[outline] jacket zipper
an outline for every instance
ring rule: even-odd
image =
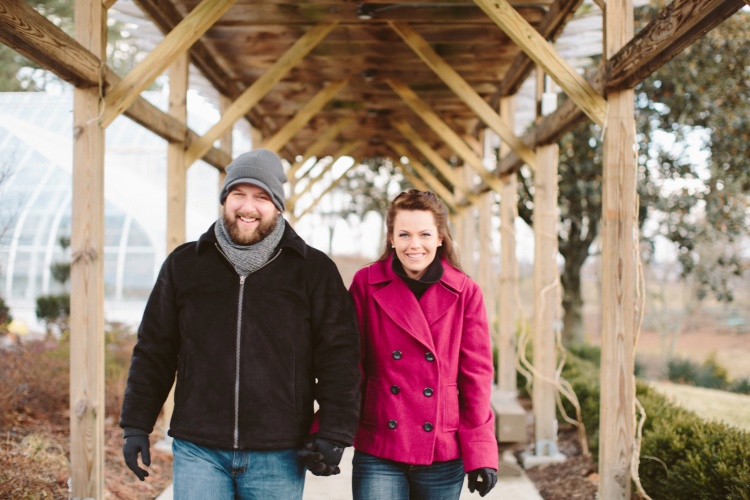
[[[246,276],[240,275],[240,284],[238,302],[237,329],[236,334],[236,348],[235,361],[236,365],[235,376],[234,401],[234,422],[233,445],[234,449],[238,449],[239,433],[239,403],[240,381],[240,347],[241,337],[242,315],[241,311],[244,286]]]
[[[238,299],[237,328],[236,332],[235,361],[236,365],[235,376],[234,399],[234,420],[233,443],[233,449],[239,449],[239,406],[240,384],[240,354],[241,338],[242,316],[242,306],[246,276],[238,274],[240,281],[240,285]],[[282,248],[277,253],[262,266],[257,270],[261,269],[272,262],[282,253]],[[217,243],[215,245],[220,254],[234,267],[229,259]]]

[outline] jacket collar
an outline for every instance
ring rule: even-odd
[[[300,254],[305,259],[308,253],[308,246],[300,236],[294,230],[286,219],[285,221],[283,234],[278,248],[288,248],[293,250]],[[215,234],[215,221],[205,233],[201,235],[197,242],[196,249],[196,253],[200,253],[204,251],[208,248],[214,248],[218,241]]]
[[[396,273],[392,269],[391,260],[397,257],[393,253],[390,258],[374,263],[369,274],[369,283],[373,285],[400,279]],[[452,266],[443,257],[442,262],[444,271],[442,277],[438,283],[443,285],[455,292],[461,292],[465,285],[467,276],[462,272]]]
[[[382,285],[373,294],[374,299],[400,328],[417,339],[430,349],[434,350],[431,326],[448,312],[458,300],[459,294],[463,289],[466,282],[466,275],[451,266],[447,261],[443,260],[444,271],[441,279],[427,290],[419,302],[406,284],[393,270],[390,259],[374,263],[370,268],[369,281],[370,285]]]

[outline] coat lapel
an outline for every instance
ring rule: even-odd
[[[415,296],[408,287],[392,270],[390,266],[390,261],[382,261],[375,266],[371,275],[371,283],[381,283],[388,281],[386,285],[376,291],[373,295],[375,301],[391,319],[400,328],[432,350],[434,346],[428,323]]]
[[[425,317],[428,325],[432,326],[449,311],[452,310],[458,298],[458,294],[455,290],[444,285],[443,280],[428,288],[420,302]]]

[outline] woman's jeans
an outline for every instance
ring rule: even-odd
[[[174,461],[173,466],[173,488],[175,500],[234,500],[301,499],[304,485],[305,471],[304,465],[298,458],[295,449],[260,451],[224,450],[199,446],[183,440],[174,439],[172,444]]]
[[[353,461],[353,476],[352,487],[354,500],[459,500],[464,480],[463,461],[459,459],[445,462],[437,462],[427,466],[411,465],[379,458],[355,450]]]

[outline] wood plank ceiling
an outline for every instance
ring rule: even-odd
[[[477,115],[420,58],[398,33],[399,25],[414,32],[478,94],[496,109],[498,97],[516,92],[533,68],[533,64],[507,35],[471,0],[383,2],[379,0],[361,2],[342,0],[308,0],[297,2],[278,0],[238,0],[191,48],[191,61],[218,91],[231,99],[235,99],[261,77],[306,33],[318,24],[336,23],[335,28],[253,107],[247,118],[267,139],[275,135],[324,89],[335,83],[345,82],[325,106],[279,150],[292,164],[296,155],[303,155],[318,138],[342,119],[350,120],[333,141],[327,143],[317,156],[334,155],[352,141],[362,141],[352,155],[361,161],[374,157],[397,157],[389,143],[406,143],[409,151],[416,151],[393,124],[401,119],[445,159],[455,154],[393,89],[404,85],[460,135],[472,134],[478,123]],[[531,0],[509,2],[529,24],[549,39],[556,38],[583,0]],[[165,34],[199,4],[198,0],[134,0]]]

